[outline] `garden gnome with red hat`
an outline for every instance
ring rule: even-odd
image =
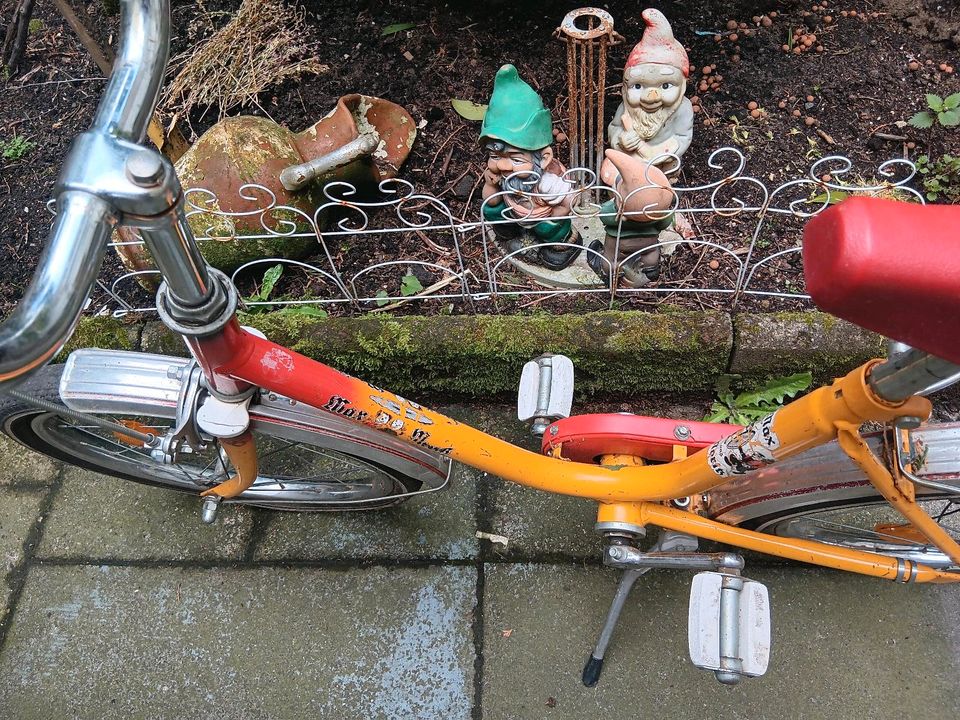
[[[684,97],[689,69],[689,61],[684,47],[675,39],[670,25],[664,15],[657,9],[647,9],[641,14],[646,26],[642,39],[633,49],[628,57],[624,71],[622,89],[623,100],[618,107],[608,128],[609,147],[648,161],[670,153],[678,157],[686,151],[692,140],[694,114],[690,101]],[[677,161],[669,157],[663,157],[655,163],[666,172],[676,171]]]

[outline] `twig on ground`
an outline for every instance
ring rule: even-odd
[[[442,255],[447,256],[450,254],[451,250],[443,247],[433,242],[426,233],[420,230],[415,230],[415,234],[429,247],[435,252]]]
[[[908,140],[907,136],[897,135],[881,132],[874,132],[872,136],[885,140],[896,141],[900,142]]]
[[[428,167],[432,170],[432,168],[444,147],[466,126],[462,124],[455,128],[451,134],[445,139],[437,149]]]
[[[447,152],[443,163],[440,170],[440,175],[442,176],[446,174],[450,162],[452,158],[453,152],[455,148],[451,145]]]
[[[448,276],[426,288],[419,293],[372,310],[369,312],[384,312],[399,308],[404,304],[413,300],[427,296],[445,287],[453,282],[461,279],[459,275],[448,275]]]
[[[832,145],[836,144],[835,140],[827,133],[820,128],[816,128],[816,133],[824,140],[829,144]]]
[[[14,10],[5,34],[3,44],[0,50],[0,64],[4,65],[11,76],[15,75],[26,48],[27,39],[29,34],[29,26],[33,10],[34,0],[19,0]]]

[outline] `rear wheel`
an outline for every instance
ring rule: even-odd
[[[710,493],[713,504],[712,517],[726,523],[782,537],[807,539],[847,548],[895,556],[940,568],[953,568],[957,565],[915,530],[872,486],[834,442],[736,479]],[[924,458],[924,477],[940,484],[944,489],[916,486],[918,505],[960,543],[960,423],[922,426],[913,435],[914,443]],[[882,453],[882,435],[875,434],[864,437],[875,452]]]
[[[430,464],[383,438],[343,425],[344,421],[317,415],[292,419],[271,418],[256,404],[250,405],[251,425],[257,445],[259,469],[257,482],[234,501],[274,509],[323,511],[383,508],[401,502],[407,495],[420,489],[426,479],[435,486],[446,473],[442,464]],[[129,480],[194,493],[213,487],[233,474],[231,464],[216,441],[193,447],[186,443],[177,454],[177,462],[168,465],[154,458],[149,450],[133,438],[80,419],[38,409],[32,405],[9,396],[0,398],[0,429],[18,442],[50,457],[97,472]],[[163,436],[174,423],[175,409],[159,403],[147,413],[132,415],[88,413],[140,432]],[[50,366],[39,371],[20,391],[33,397],[59,403],[60,366]]]
[[[939,568],[952,568],[957,567],[947,556],[921,536],[879,495],[853,503],[823,498],[819,508],[806,508],[796,512],[760,519],[743,525],[752,529],[783,537],[807,539],[847,548],[895,556]],[[956,540],[960,543],[960,499],[943,498],[919,501],[920,506]]]

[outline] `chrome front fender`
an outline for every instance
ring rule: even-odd
[[[92,414],[145,415],[175,419],[184,368],[190,363],[187,359],[137,352],[94,349],[83,349],[71,353],[64,367],[59,390],[62,401],[71,409]],[[438,488],[447,481],[451,460],[418,446],[405,443],[390,434],[357,424],[273,392],[262,391],[249,406],[252,427],[265,420],[273,421],[275,427],[306,428],[321,433],[332,448],[363,455],[363,445],[380,448],[388,453],[395,468],[421,480],[429,488]]]

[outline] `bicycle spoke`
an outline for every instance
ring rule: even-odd
[[[378,499],[396,492],[395,480],[388,472],[348,452],[313,444],[296,436],[284,437],[256,428],[259,471],[255,487],[267,498],[273,498],[278,493],[291,492],[291,500],[325,505]],[[194,448],[185,443],[181,447],[174,462],[166,463],[154,455],[151,447],[130,441],[121,431],[89,422],[80,422],[52,413],[45,416],[45,438],[63,440],[62,448],[76,449],[78,457],[86,458],[92,465],[158,484],[167,484],[185,489],[210,487],[223,481],[233,473],[233,467],[219,443],[213,442]],[[124,427],[135,427],[140,431],[163,438],[173,425],[173,421],[154,417],[104,413],[103,420]]]

